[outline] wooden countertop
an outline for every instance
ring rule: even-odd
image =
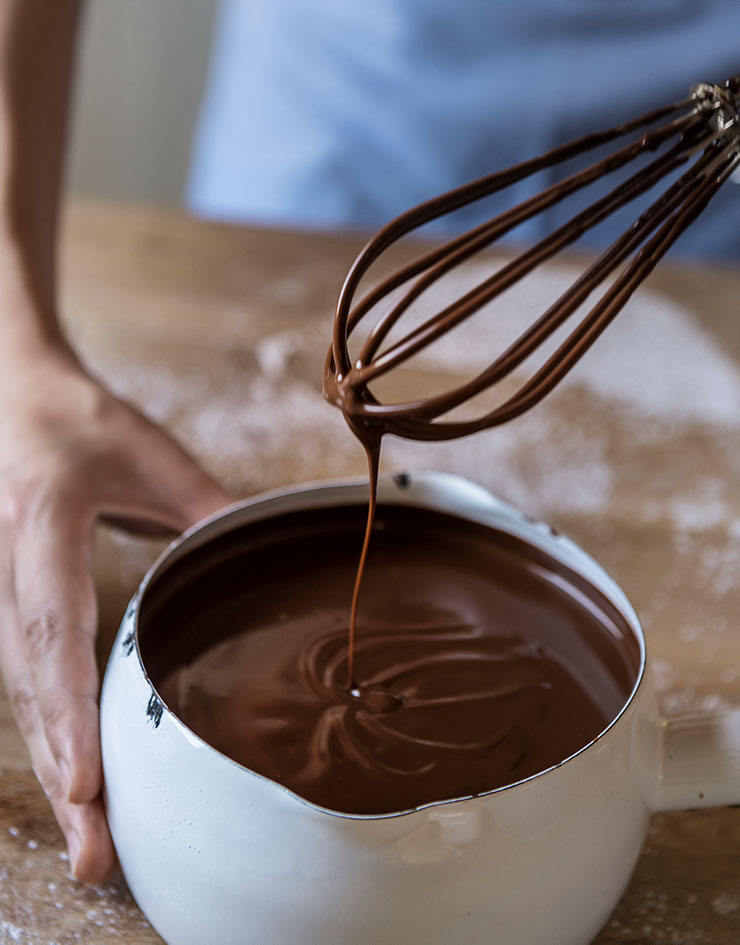
[[[452,445],[388,443],[385,468],[442,468],[463,473],[570,534],[606,565],[623,585],[645,624],[662,709],[668,716],[712,711],[740,703],[740,290],[740,272],[666,263],[652,278],[568,380],[535,411],[506,427]],[[64,310],[70,332],[91,367],[117,390],[174,430],[189,449],[239,495],[293,482],[364,473],[362,457],[337,414],[320,397],[320,377],[338,287],[362,240],[350,237],[205,225],[168,212],[107,206],[76,206],[67,215],[64,260]],[[139,913],[120,880],[96,891],[68,880],[61,836],[34,779],[4,698],[0,697],[0,943],[152,943],[161,941]],[[736,945],[740,940],[740,809],[714,810],[657,815],[633,881],[596,945]],[[100,604],[100,656],[103,661],[128,597],[159,546],[101,528],[96,569]],[[503,341],[490,317],[440,355],[424,358],[401,384],[437,383],[458,376],[464,360],[481,364]],[[502,300],[501,332],[523,324],[574,274],[571,256],[532,281],[519,295]],[[455,292],[493,264],[485,259],[455,276]]]

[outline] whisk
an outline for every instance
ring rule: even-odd
[[[352,265],[342,288],[335,317],[333,339],[325,365],[324,391],[327,399],[340,406],[356,431],[396,434],[411,439],[438,440],[462,436],[503,423],[528,410],[554,388],[596,340],[674,242],[697,217],[739,164],[738,105],[740,74],[720,86],[702,83],[693,87],[685,99],[602,132],[588,135],[537,157],[468,184],[407,211],[382,229],[365,247]],[[616,210],[685,164],[689,165],[607,250],[512,344],[485,369],[470,380],[442,394],[410,402],[382,403],[369,385],[441,337]],[[396,341],[383,345],[401,317],[444,275],[516,227],[589,184],[621,168],[650,151],[658,156],[574,217]],[[632,133],[638,134],[615,152],[543,189],[540,193],[414,260],[355,302],[360,282],[378,257],[397,240],[420,227],[512,185],[526,177]],[[500,405],[470,419],[444,418],[449,412],[508,376],[566,322],[596,289],[604,292],[550,357]],[[353,362],[348,347],[350,336],[361,320],[396,290],[401,290],[376,322]],[[631,256],[621,272],[607,284],[608,277]]]

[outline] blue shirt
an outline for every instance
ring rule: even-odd
[[[694,81],[720,81],[740,71],[740,3],[732,0],[327,0],[223,0],[215,36],[211,70],[196,136],[187,203],[197,214],[220,219],[315,227],[378,227],[409,206],[469,180],[547,150],[555,145],[684,97]],[[728,184],[678,244],[681,252],[723,258],[740,257],[740,185]],[[553,209],[513,235],[518,239],[533,239],[575,212],[571,205]],[[637,212],[628,207],[592,236],[591,243],[604,243],[627,226]],[[550,174],[517,185],[505,196],[506,204],[524,199],[549,180]],[[486,209],[489,215],[504,204],[496,200]]]

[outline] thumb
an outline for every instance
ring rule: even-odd
[[[101,503],[101,513],[108,519],[125,520],[128,524],[151,530],[152,523],[179,532],[203,518],[213,514],[234,500],[177,442],[164,432],[152,426],[141,442],[130,448],[122,459],[119,454],[117,468],[104,478],[106,485]]]

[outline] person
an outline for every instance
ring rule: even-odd
[[[204,217],[306,227],[378,228],[409,207],[473,179],[543,153],[558,145],[687,97],[690,86],[699,81],[722,82],[740,70],[735,28],[740,26],[740,8],[734,0],[469,0],[456,5],[445,0],[325,0],[310,4],[297,0],[273,0],[269,3],[221,0],[209,75],[195,141],[187,198],[191,210]],[[726,188],[676,244],[676,255],[730,261],[740,259],[740,216],[733,196]],[[511,235],[515,241],[534,241],[572,216],[577,206],[572,200],[555,206]],[[560,172],[557,168],[520,183],[482,209],[489,216],[536,193]],[[590,245],[604,246],[627,228],[637,214],[630,204],[587,237]],[[477,222],[475,209],[454,219],[454,227]],[[595,199],[586,189],[577,208]]]
[[[96,623],[94,590],[90,574],[94,522],[100,518],[177,531],[224,505],[229,498],[167,435],[126,404],[112,396],[83,366],[65,339],[57,319],[56,276],[56,235],[65,130],[79,3],[75,0],[5,0],[0,6],[0,162],[2,185],[2,220],[0,260],[0,540],[0,665],[10,703],[31,755],[32,764],[66,836],[72,872],[87,882],[101,882],[114,868],[115,858],[100,798],[102,773],[98,737],[98,677],[93,648]]]
[[[196,146],[188,199],[203,215],[298,225],[377,225],[420,199],[586,131],[683,94],[687,79],[721,79],[735,71],[735,1],[615,0],[610,3],[468,0],[464,5],[414,0],[382,0],[372,4],[335,0],[314,4],[283,0],[266,3],[226,0]],[[167,434],[108,391],[77,358],[58,323],[56,243],[66,128],[81,0],[5,0],[0,6],[0,500],[0,665],[5,686],[34,767],[67,839],[72,872],[86,882],[100,882],[114,869],[115,855],[102,808],[97,711],[98,677],[93,650],[96,618],[91,569],[93,523],[102,518],[140,528],[182,529],[230,499]],[[714,218],[690,244],[694,250],[724,256],[740,247],[738,209],[715,202]]]

